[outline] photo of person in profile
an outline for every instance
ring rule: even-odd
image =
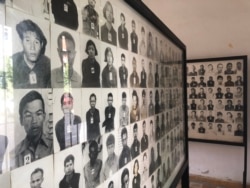
[[[80,75],[75,71],[73,66],[76,53],[75,47],[76,49],[75,41],[71,34],[65,31],[64,31],[59,34],[59,35],[57,39],[57,43],[58,47],[57,49],[60,60],[61,66],[52,70],[51,75],[51,82],[52,88],[61,88],[65,87],[65,81],[71,87],[76,88],[80,88],[82,84],[81,82],[82,80]]]
[[[108,156],[105,162],[103,170],[103,179],[104,181],[108,179],[109,177],[117,172],[119,168],[118,159],[118,157],[114,151],[115,147],[115,138],[113,134],[111,134],[107,137],[106,144]]]
[[[89,158],[90,158],[89,162],[85,165],[83,169],[85,181],[85,186],[86,188],[90,188],[97,187],[100,183],[100,177],[102,166],[102,160],[101,160],[97,158],[100,151],[99,150],[97,142],[94,140],[90,142],[89,147]]]
[[[88,40],[86,44],[86,48],[85,51],[87,55],[88,53],[88,57],[82,61],[82,87],[91,87],[98,88],[101,86],[100,83],[100,65],[98,61],[95,58],[98,54],[95,44],[92,40]]]
[[[130,35],[131,45],[131,51],[134,53],[138,53],[138,37],[136,31],[136,25],[135,20],[132,20],[131,25],[132,23],[132,31]]]
[[[136,58],[134,56],[132,62],[133,71],[130,76],[130,87],[135,88],[139,87],[139,78],[138,74],[136,70],[137,66]]]
[[[132,159],[137,158],[135,157],[139,156],[140,152],[140,141],[138,139],[138,126],[136,122],[133,127],[133,134],[134,138],[133,142],[131,146],[131,153]]]
[[[140,188],[141,180],[141,176],[139,172],[139,163],[137,159],[136,159],[133,166],[133,172],[134,176],[132,182],[132,188]]]
[[[30,188],[42,188],[42,184],[44,180],[44,172],[42,168],[37,168],[31,173],[30,178]]]
[[[69,28],[77,31],[79,23],[78,22],[78,16],[77,7],[74,1],[75,0],[51,0],[51,6],[52,12],[54,16],[55,23]]]
[[[19,104],[19,114],[20,122],[21,126],[23,126],[26,133],[26,137],[17,145],[16,145],[14,149],[10,154],[11,162],[10,160],[11,169],[25,165],[26,165],[32,162],[40,159],[49,155],[53,153],[53,141],[47,138],[43,131],[43,126],[46,119],[46,115],[44,99],[42,98],[41,94],[36,91],[32,90],[23,96]]]
[[[96,0],[88,0],[88,4],[84,7],[82,8],[81,12],[82,16],[83,32],[84,34],[89,35],[95,38],[99,38],[99,16],[96,10],[95,9]]]
[[[129,108],[126,103],[127,99],[127,96],[125,92],[122,92],[122,105],[120,107],[119,115],[120,123],[120,127],[123,127],[129,124]]]
[[[71,154],[67,156],[64,161],[64,170],[65,174],[63,178],[60,182],[59,184],[59,188],[64,188],[68,187],[75,188],[79,188],[80,173],[76,173],[74,169],[74,165],[75,157]]]
[[[121,133],[121,139],[123,148],[122,149],[121,153],[119,157],[119,167],[120,169],[131,161],[131,151],[127,144],[128,137],[128,133],[126,128],[122,128]]]
[[[60,150],[64,150],[66,148],[70,147],[79,143],[80,141],[80,137],[79,139],[80,134],[81,124],[82,122],[80,116],[74,114],[74,110],[73,107],[74,101],[73,97],[71,93],[64,93],[61,97],[61,108],[64,114],[63,118],[58,121],[55,126],[56,136],[58,143],[60,147]]]
[[[108,63],[107,64],[103,70],[102,73],[102,87],[105,88],[116,88],[117,86],[117,72],[113,64],[114,62],[114,58],[113,53],[110,47],[107,47],[105,50],[105,57],[104,62]]]
[[[121,176],[121,188],[129,188],[129,172],[128,168],[125,168],[122,173]]]
[[[4,157],[8,143],[8,139],[7,136],[1,135],[0,136],[0,174],[2,174],[3,170],[2,171],[2,166],[4,159]]]
[[[132,96],[132,106],[130,112],[130,123],[133,123],[140,120],[140,115],[139,102],[139,98],[136,91],[134,90],[133,89]]]
[[[113,108],[113,95],[112,93],[108,93],[108,97],[107,99],[108,105],[105,109],[105,119],[103,123],[102,127],[105,127],[105,133],[107,133],[113,130],[114,130],[114,125],[115,127],[114,122],[115,114],[116,110],[114,106]]]
[[[16,30],[19,36],[23,48],[21,52],[16,52],[18,53],[13,54],[12,58],[13,64],[13,86],[15,89],[26,88],[46,88],[51,87],[51,66],[50,59],[45,55],[47,40],[43,32],[37,24],[30,20],[23,20],[16,25]]]
[[[103,17],[105,18],[106,22],[101,27],[101,40],[105,42],[116,46],[117,44],[117,34],[114,28],[113,29],[114,18],[114,14],[113,7],[110,1],[107,1],[104,6],[103,11]]]
[[[121,24],[118,28],[118,39],[120,48],[127,50],[128,50],[128,32],[126,26],[125,28],[126,23],[125,16],[122,12],[120,15]]]
[[[90,108],[86,113],[87,131],[87,140],[93,140],[99,137],[100,135],[100,129],[99,125],[100,121],[100,116],[99,111],[96,107],[96,103],[97,99],[95,94],[93,93],[89,96]]]

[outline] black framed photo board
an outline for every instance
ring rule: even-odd
[[[186,100],[186,46],[155,15],[151,10],[140,1],[128,0],[67,0],[63,1],[53,0],[34,1],[14,0],[7,0],[0,4],[0,42],[5,46],[0,48],[0,95],[3,99],[4,108],[0,109],[0,180],[5,179],[5,184],[13,188],[25,185],[33,187],[146,187],[176,187],[181,177],[183,186],[188,188],[188,158]]]
[[[247,56],[235,56],[233,57],[225,57],[201,59],[187,60],[187,90],[188,112],[188,134],[189,140],[231,144],[236,145],[245,145],[247,128],[247,99],[246,95],[247,91]]]

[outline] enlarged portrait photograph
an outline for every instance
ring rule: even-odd
[[[189,116],[188,120],[189,128],[189,138],[230,142],[239,143],[243,143],[243,136],[244,128],[242,124],[245,112],[244,103],[244,80],[246,79],[242,67],[244,67],[244,57],[226,57],[224,58],[199,60],[189,61],[187,65],[187,76],[188,110]]]
[[[12,41],[13,49],[12,47],[13,56],[12,54],[13,68],[13,86],[15,89],[36,88],[51,88],[51,76],[50,45],[50,27],[49,21],[43,20],[23,13],[11,8],[6,8],[6,22],[7,26],[14,28],[12,31]]]
[[[50,131],[50,120],[51,120],[49,116],[51,111],[49,104],[49,98],[48,98],[50,90],[44,89],[38,90],[15,90],[14,95],[14,101],[16,105],[14,109],[15,113],[15,118],[16,120],[13,125],[13,131],[8,133],[8,137],[14,139],[9,139],[10,148],[10,169],[12,169],[26,165],[32,163],[32,162],[53,154],[53,138]]]
[[[54,169],[53,156],[49,156],[44,158],[26,166],[21,167],[12,171],[11,172],[11,187],[15,188],[22,187],[38,188],[43,187],[53,187],[54,179]],[[20,177],[20,173],[22,177],[21,179]]]
[[[80,38],[79,33],[76,32],[55,24],[51,24],[51,54],[53,54],[51,58],[53,63],[51,65],[51,84],[52,88],[81,88],[82,86],[81,66],[80,53],[81,55],[80,48]]]

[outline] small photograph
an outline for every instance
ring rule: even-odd
[[[53,156],[49,156],[35,162],[24,167],[19,168],[12,171],[11,172],[11,188],[28,187],[34,188],[41,187],[53,187],[54,179]],[[22,178],[19,178],[21,174]],[[6,183],[8,182],[4,181],[2,181]]]
[[[140,35],[139,44],[139,54],[142,56],[147,57],[147,40],[146,36],[147,30],[147,25],[143,22],[138,29],[140,32],[138,33],[140,33],[139,37]]]
[[[119,90],[118,95],[119,111],[119,128],[125,127],[126,126],[130,124],[129,118],[130,116],[129,110],[130,100],[130,96],[129,89],[121,89],[123,90]]]
[[[155,96],[154,91],[155,90],[151,89],[149,90],[148,91],[149,98],[148,111],[148,117],[153,116],[155,113],[155,104],[153,98],[154,100],[154,94]]]
[[[153,34],[152,29],[149,28],[147,35],[147,56],[149,59],[153,59],[155,54],[154,43],[154,38]]]
[[[55,154],[54,157],[54,187],[64,188],[65,187],[82,187],[83,185],[83,177],[82,162],[82,152],[81,154],[82,148],[82,146],[83,145],[79,144],[72,147]]]
[[[149,133],[149,145],[153,145],[151,144],[155,143],[155,135],[156,135],[155,133],[156,129],[154,117],[151,117],[147,119],[147,123],[148,127],[147,129]]]
[[[85,135],[86,131],[82,129],[84,129],[83,125],[83,121],[81,117],[81,108],[82,104],[81,97],[81,89],[71,89],[71,91],[70,92],[66,92],[62,89],[54,89],[53,92],[54,99],[53,112],[54,116],[52,117],[54,118],[53,122],[55,123],[54,130],[55,134],[54,135],[54,153],[58,153],[57,152],[73,146],[87,140]]]
[[[79,0],[71,0],[71,1],[66,3],[62,1],[58,0],[51,0],[51,22],[55,22],[54,23],[73,30],[77,30],[79,26],[78,15],[80,11],[80,10],[77,9],[80,7],[80,3]]]
[[[119,182],[119,186],[117,186],[123,188],[127,188],[131,187],[133,177],[132,166],[130,165],[132,165],[130,162],[129,164],[124,167],[125,168],[120,169],[118,173],[119,179],[119,181],[116,182]],[[116,179],[118,180],[118,178]]]
[[[131,153],[131,149],[130,147],[132,143],[133,137],[131,130],[132,129],[133,129],[132,125],[125,127],[119,129],[118,136],[117,135],[118,139],[119,157],[119,170],[128,164],[129,164],[132,159]]]
[[[128,61],[130,61],[128,52],[124,50],[117,49],[117,60],[116,64],[118,68],[119,66],[119,76],[118,87],[122,88],[126,88],[128,87],[128,83],[129,69],[128,69],[130,66],[130,62]]]
[[[80,27],[82,24],[82,30],[81,28],[82,33],[83,33],[97,39],[100,37],[99,25],[100,21],[101,10],[100,9],[100,0],[82,0],[84,1],[80,1],[80,7],[81,7],[79,16],[80,18],[78,19],[82,21],[83,22],[79,23]]]
[[[102,143],[102,139],[103,138],[99,137],[95,140],[92,140],[87,143],[83,143],[82,146],[82,153],[83,167],[84,179],[84,183],[85,183],[83,187],[96,187],[100,184],[102,183],[101,174],[103,173],[101,173],[104,167],[103,168],[103,153],[102,149],[104,148]],[[108,172],[111,173],[112,171],[108,169],[106,169],[110,171]],[[106,163],[104,164],[105,166],[106,164]],[[82,170],[82,165],[81,168]]]
[[[135,159],[132,163],[131,161],[132,175],[131,173],[132,177],[132,187],[137,188],[137,187],[141,187],[142,181],[141,169],[139,168],[141,168],[140,165],[141,163],[140,158]]]
[[[117,22],[118,28],[118,41],[119,45],[118,46],[123,49],[126,50],[130,49],[128,48],[129,42],[129,34],[127,25],[130,23],[130,18],[126,12],[122,11],[120,12],[118,12]]]
[[[13,53],[12,57],[13,67],[13,86],[15,89],[36,88],[46,88],[51,87],[51,76],[50,69],[51,65],[50,56],[50,33],[49,22],[45,20],[39,19],[35,17],[29,16],[23,13],[8,7],[6,9],[6,23],[10,28],[16,28],[12,30],[12,49],[11,49]]]
[[[50,121],[50,115],[51,110],[49,105],[48,90],[44,89],[36,90],[19,90],[15,90],[14,94],[15,104],[17,104],[14,109],[15,113],[15,119],[20,121],[15,121],[13,127],[15,128],[10,132],[8,132],[8,138],[14,138],[9,141],[11,147],[10,150],[10,169],[12,169],[23,166],[52,154],[53,154],[53,138],[51,138],[51,135],[46,132]],[[35,117],[37,121],[34,125],[33,120]],[[34,147],[36,144],[36,150]]]
[[[131,73],[129,74],[129,78],[130,88],[139,88],[140,86],[140,82],[139,73],[138,69],[139,71],[139,66],[140,66],[138,61],[139,59],[137,58],[139,57],[131,54],[130,57],[130,61],[129,61],[130,63],[128,64],[132,65],[129,67],[132,67]]]
[[[149,176],[151,176],[155,171],[158,167],[158,164],[156,159],[157,153],[155,145],[156,144],[152,145],[149,149],[150,156],[149,159]]]
[[[148,88],[154,88],[154,82],[155,84],[154,79],[155,81],[154,76],[154,72],[155,74],[154,69],[154,63],[150,60],[149,59],[149,64],[148,71],[149,69],[148,74],[148,81],[147,82]]]
[[[13,8],[20,10],[26,13],[27,14],[32,15],[36,17],[43,18],[47,20],[49,20],[50,16],[49,17],[50,11],[49,0],[40,0],[35,3],[34,4],[32,0],[11,0]]]
[[[145,150],[140,156],[140,163],[139,161],[140,168],[139,168],[141,176],[141,184],[145,183],[147,180],[149,176],[149,155],[148,150]]]
[[[101,113],[103,113],[104,118],[102,122],[102,129],[104,129],[104,133],[108,133],[114,130],[114,129],[118,129],[118,110],[117,106],[118,106],[117,90],[115,89],[109,90],[111,89],[102,89],[102,105],[103,109],[102,109]]]
[[[141,142],[140,140],[142,131],[141,129],[142,125],[141,127],[142,122],[141,121],[130,125],[131,127],[131,135],[133,135],[132,143],[130,148],[131,150],[131,155],[132,159],[134,159],[138,157],[140,155],[141,151]]]
[[[117,65],[116,48],[112,46],[104,45],[102,45],[101,64],[101,70],[102,68],[101,76],[102,88],[117,88],[117,82],[118,76],[117,69]]]
[[[157,62],[155,65],[155,66],[154,81],[155,79],[154,86],[156,88],[158,88],[160,86],[160,82],[159,69],[159,65]]]
[[[101,5],[103,16],[103,23],[101,23],[101,40],[112,45],[117,46],[117,32],[116,30],[118,22],[118,21],[119,20],[114,18],[118,18],[116,10],[118,10],[110,1],[106,0],[102,0],[101,2],[102,6]]]
[[[104,135],[103,138],[103,144],[106,146],[103,146],[103,158],[104,162],[103,167],[101,174],[101,182],[108,181],[109,179],[110,178],[114,176],[119,169],[119,156],[118,139],[119,135],[115,134],[118,131],[114,131],[112,132]]]
[[[9,172],[7,172],[3,174],[0,174],[0,178],[1,186],[3,186],[5,188],[11,188],[11,173]]]
[[[159,114],[161,112],[160,101],[160,94],[158,89],[155,90],[155,94],[154,97],[155,95],[154,101],[155,99],[155,114]]]
[[[130,47],[132,53],[138,54],[138,29],[139,31],[138,27],[138,23],[137,20],[133,19],[131,21],[131,29],[132,27],[130,34],[130,39],[131,49]]]
[[[138,88],[137,90],[135,89],[132,90],[131,88],[130,93],[131,100],[130,116],[130,123],[132,123],[136,122],[140,120],[140,109],[139,94],[140,90]]]
[[[96,89],[88,90],[82,89],[82,104],[87,104],[82,106],[82,112],[83,126],[85,126],[87,130],[87,140],[94,140],[104,133],[105,132],[102,132],[101,125],[104,119],[104,110],[102,98],[102,94],[101,89]]]
[[[139,66],[141,71],[140,74],[140,87],[143,88],[147,88],[148,78],[148,67],[145,65],[148,64],[147,59],[148,58],[140,57],[140,66]]]
[[[81,42],[80,49],[82,53],[80,53],[82,62],[81,62],[82,82],[82,87],[85,88],[100,88],[101,86],[100,76],[101,72],[101,56],[100,41],[94,39],[88,38],[84,35],[82,34],[80,35],[81,39]]]
[[[145,120],[148,116],[148,107],[147,98],[148,96],[147,89],[141,89],[141,102],[142,100],[141,104],[140,111],[141,120]]]

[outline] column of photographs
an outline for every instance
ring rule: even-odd
[[[244,97],[243,93],[244,91],[244,79],[243,72],[244,66],[243,59],[231,59],[229,60],[225,60],[197,62],[188,62],[187,66],[188,106],[188,118],[189,138],[193,138],[209,140],[233,142],[238,143],[243,143],[243,131]]]
[[[6,20],[2,23],[3,42],[10,49],[0,57],[5,60],[3,70],[6,75],[3,79],[1,93],[5,99],[4,109],[1,113],[0,158],[0,182],[7,187],[91,187],[130,187],[169,186],[178,172],[184,160],[184,141],[183,78],[182,74],[183,58],[182,51],[121,1],[91,0],[41,1],[35,3],[24,1],[6,1],[6,5],[0,4],[6,11]]]

